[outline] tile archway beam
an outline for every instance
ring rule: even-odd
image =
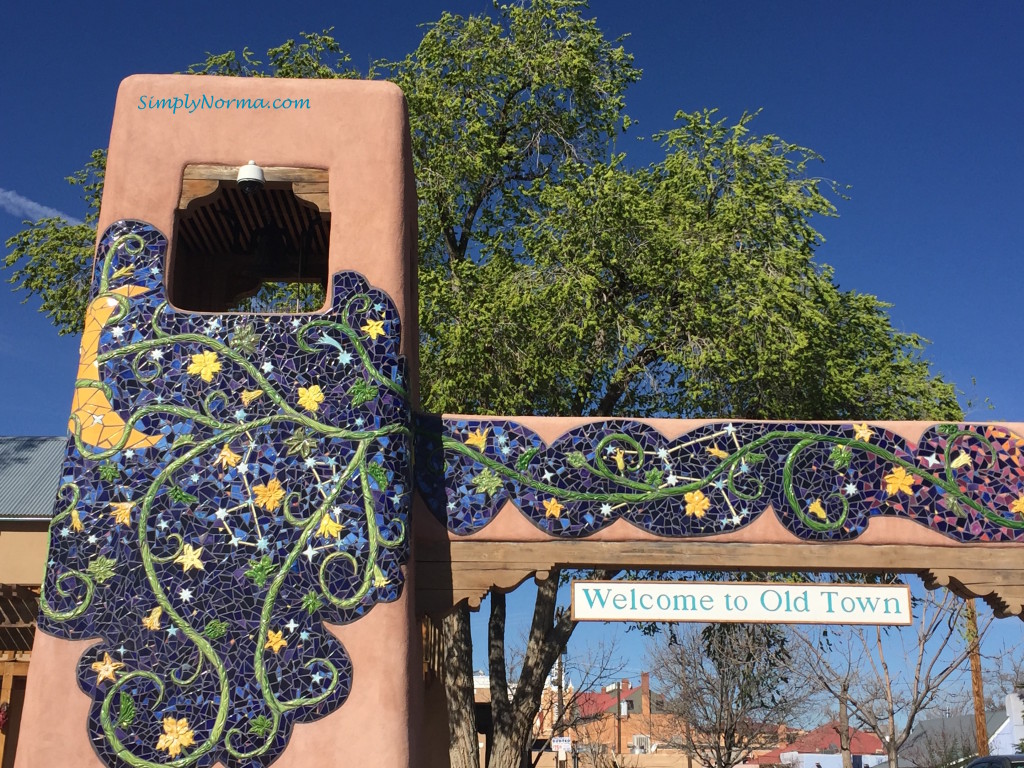
[[[1024,471],[1021,467],[1021,425],[957,425],[909,422],[861,423],[795,423],[647,420],[494,419],[448,416],[421,420],[417,452],[417,485],[434,518],[418,528],[416,550],[417,610],[438,617],[465,600],[474,609],[490,590],[510,591],[532,576],[543,580],[555,568],[902,573],[918,575],[928,588],[947,587],[965,597],[983,597],[999,617],[1024,614],[1024,561],[1020,558],[1024,510]]]

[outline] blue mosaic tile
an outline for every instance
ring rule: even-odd
[[[999,426],[941,424],[929,429],[916,446],[887,429],[865,424],[830,425],[807,423],[732,422],[705,424],[671,441],[641,422],[626,420],[597,421],[575,428],[548,445],[527,428],[510,419],[417,417],[417,486],[434,515],[456,536],[482,530],[510,499],[537,528],[553,537],[585,537],[621,519],[644,531],[669,538],[706,536],[744,528],[771,506],[784,527],[804,541],[844,541],[860,536],[873,516],[903,517],[960,542],[1000,542],[1024,540],[1024,439]]]
[[[403,587],[402,565],[408,560],[409,420],[398,313],[389,298],[353,272],[333,276],[333,309],[320,315],[213,315],[175,312],[165,301],[162,282],[167,240],[144,221],[114,223],[101,240],[60,494],[54,519],[39,624],[43,631],[68,639],[99,638],[78,663],[78,684],[93,700],[88,727],[96,752],[107,765],[264,766],[282,753],[294,723],[315,720],[340,707],[350,691],[353,670],[347,652],[323,625],[356,621],[378,603],[396,600]]]

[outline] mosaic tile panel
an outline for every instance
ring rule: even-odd
[[[345,624],[400,596],[408,553],[409,421],[398,314],[391,300],[353,272],[333,276],[333,309],[317,316],[210,315],[175,312],[164,299],[162,274],[168,240],[141,220],[113,224],[101,240],[74,398],[66,462],[50,535],[48,569],[41,597],[40,629],[64,639],[99,638],[78,663],[78,684],[93,699],[88,727],[97,754],[109,766],[264,766],[281,754],[294,723],[318,719],[341,706],[350,690],[354,670],[344,648],[322,623]]]
[[[864,423],[843,425],[730,422],[704,425],[671,441],[640,421],[612,420],[591,423],[569,431],[548,446],[528,428],[511,420],[418,417],[416,483],[434,515],[454,534],[465,535],[482,529],[510,499],[537,528],[555,537],[584,537],[623,519],[642,530],[666,537],[699,537],[740,529],[752,523],[770,504],[785,527],[804,541],[843,541],[859,536],[873,516],[905,517],[960,542],[1002,542],[1024,540],[1024,439],[999,426],[940,424],[929,429],[916,446],[889,430]]]

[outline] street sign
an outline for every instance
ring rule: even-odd
[[[551,744],[552,750],[560,752],[571,752],[572,748],[572,738],[567,736],[557,736],[551,738]]]
[[[689,582],[621,581],[581,581],[572,584],[572,616],[577,621],[609,621],[738,622],[885,625],[911,625],[910,587],[902,585],[867,585]]]

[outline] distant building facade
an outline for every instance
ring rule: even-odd
[[[66,440],[62,437],[0,437],[0,768],[12,768],[18,743],[28,668],[34,636],[39,590],[44,567],[48,526],[57,489]]]

